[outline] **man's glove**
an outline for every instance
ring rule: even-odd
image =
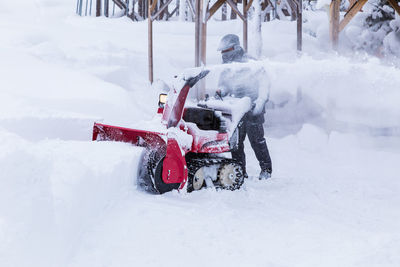
[[[262,113],[264,109],[265,103],[265,101],[261,99],[257,99],[253,104],[252,113],[254,115],[258,115]]]
[[[217,89],[215,93],[215,99],[218,99],[223,100],[222,94],[220,89]]]

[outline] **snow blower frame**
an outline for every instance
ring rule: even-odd
[[[126,128],[98,123],[94,124],[92,140],[103,141],[117,141],[130,143],[134,145],[146,148],[142,156],[142,163],[139,167],[139,174],[140,184],[150,191],[155,190],[159,193],[164,193],[176,189],[185,189],[189,192],[200,189],[206,185],[224,189],[233,190],[240,188],[244,180],[243,169],[241,165],[233,159],[219,156],[218,154],[229,152],[236,142],[237,137],[236,133],[230,137],[223,127],[224,122],[221,118],[221,111],[216,115],[216,110],[202,106],[185,108],[185,103],[190,89],[201,79],[210,72],[206,70],[201,72],[197,76],[186,79],[181,90],[171,89],[166,97],[165,93],[160,95],[158,113],[162,114],[161,123],[165,131],[156,132]],[[227,118],[232,115],[226,112],[222,114]]]

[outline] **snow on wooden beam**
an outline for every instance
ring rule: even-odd
[[[231,0],[226,0],[226,1],[230,6],[235,13],[244,21],[246,20],[246,19],[242,13],[240,12],[235,3]]]
[[[250,0],[248,4],[247,3],[245,11],[246,11],[247,13],[250,8],[253,2],[253,0]]]
[[[125,10],[126,10],[126,4],[120,0],[113,0],[113,1],[120,9]]]
[[[147,16],[151,17],[151,13],[156,9],[157,5],[157,0],[153,0],[150,6],[150,2],[152,1],[149,1],[149,9],[150,7],[149,11],[149,15]]]
[[[172,1],[173,0],[168,0],[167,3],[164,4],[151,18],[153,21],[165,10]]]
[[[210,8],[206,18],[208,21],[215,13],[223,4],[224,2],[225,4],[226,0],[219,0],[215,3],[214,3],[212,7]]]
[[[396,11],[400,16],[400,8],[399,3],[395,0],[388,0],[391,5]]]
[[[339,27],[339,32],[343,30],[345,27],[353,18],[361,9],[365,4],[368,1],[366,0],[359,0],[355,2],[354,2],[345,15],[343,20],[340,22]]]

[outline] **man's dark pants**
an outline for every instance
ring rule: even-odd
[[[246,113],[242,120],[239,124],[238,128],[239,132],[238,144],[236,149],[232,150],[232,157],[241,163],[244,169],[244,172],[246,172],[246,162],[244,150],[244,142],[246,135],[248,136],[250,143],[262,170],[265,170],[271,173],[272,171],[272,165],[271,160],[265,138],[264,137],[264,131],[263,127],[264,119],[264,112],[257,115],[253,115],[251,111]]]

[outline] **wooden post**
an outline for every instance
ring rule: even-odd
[[[201,0],[200,9],[199,16],[200,14],[200,23],[201,27],[200,32],[200,49],[201,63],[202,65],[206,65],[206,54],[207,34],[207,20],[204,15],[208,12],[208,3],[205,10],[204,9],[205,6],[203,1],[209,1],[207,0]],[[198,87],[197,88],[197,99],[202,101],[205,97],[206,85],[205,79],[202,79],[199,83]]]
[[[207,35],[207,21],[205,21],[201,23],[201,63],[204,65],[206,65],[206,57],[207,51],[206,53]]]
[[[195,0],[195,67],[199,67],[200,66],[201,54],[201,27],[201,10],[200,8],[202,0]],[[197,100],[200,100],[200,92],[201,90],[199,85],[197,84],[195,88],[196,88],[196,96]]]
[[[96,17],[97,17],[101,16],[101,0],[96,0]]]
[[[201,10],[200,8],[202,0],[196,0],[195,15],[195,67],[196,67],[200,66],[201,52],[200,53],[201,45],[201,32],[200,34],[201,26]]]
[[[206,53],[207,35],[207,20],[203,18],[205,17],[204,14],[208,12],[208,4],[205,11],[203,2],[200,7],[200,11],[201,17],[200,16],[201,24],[201,63],[204,65],[206,65]],[[209,1],[207,0],[201,0],[204,1]]]
[[[331,4],[330,5],[330,38],[332,45],[333,50],[337,50],[338,46],[339,34],[339,26],[340,12],[339,7],[340,9],[340,0],[332,0]]]
[[[104,0],[104,15],[107,17],[109,17],[109,0]]]
[[[247,0],[242,0],[243,10],[243,18],[244,16],[243,23],[243,47],[246,52],[248,51],[248,30],[247,13]]]
[[[148,50],[149,70],[149,79],[150,83],[153,83],[153,35],[152,24],[151,11],[152,4],[151,0],[148,0]],[[152,0],[155,1],[157,0]]]
[[[302,51],[302,8],[303,10],[302,4],[302,0],[298,0],[297,7],[297,49],[298,51]]]

